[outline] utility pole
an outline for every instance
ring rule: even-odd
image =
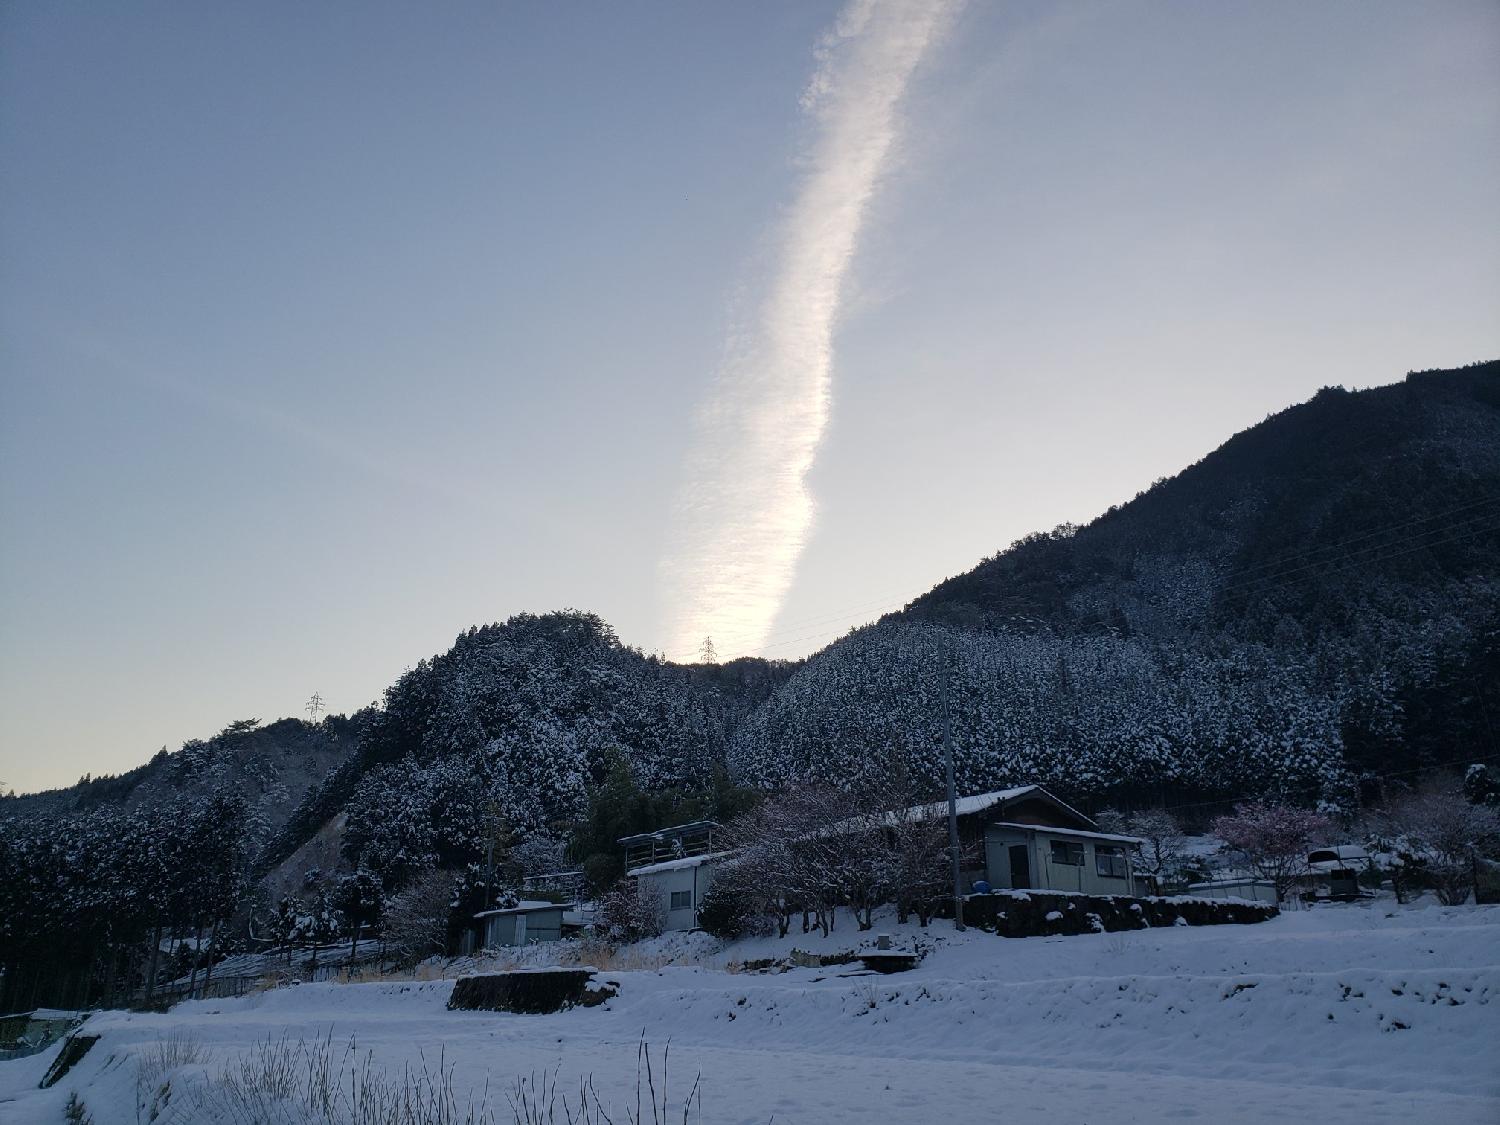
[[[951,659],[945,661],[940,680],[940,694],[942,713],[942,727],[945,763],[945,775],[948,812],[948,829],[955,925],[955,930],[963,932],[966,928],[963,916],[964,901],[961,887],[960,860],[960,846],[957,822],[954,759],[953,753],[949,701],[949,678],[952,668]]]
[[[484,909],[489,910],[493,905],[493,894],[494,858],[502,827],[502,811],[498,802],[492,798],[487,802],[488,822],[488,833],[484,882],[485,892]]]

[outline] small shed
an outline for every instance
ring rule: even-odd
[[[36,1009],[31,1011],[0,1015],[0,1059],[16,1058],[38,1053],[66,1035],[82,1021],[86,1013],[72,1010]]]
[[[544,901],[523,900],[515,906],[484,911],[475,915],[481,934],[480,947],[485,948],[497,948],[561,940],[565,907],[560,904]]]
[[[1326,880],[1327,892],[1331,898],[1356,898],[1360,896],[1358,881],[1360,871],[1370,864],[1369,853],[1361,846],[1349,844],[1329,846],[1313,850],[1308,855],[1308,867],[1315,894],[1319,889],[1318,884]]]

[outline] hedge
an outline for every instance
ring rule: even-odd
[[[1263,922],[1279,913],[1274,905],[1246,901],[1214,900],[1182,896],[1142,898],[1122,896],[1096,896],[1077,893],[1033,890],[970,895],[964,901],[964,918],[967,925],[1009,937],[1021,937],[1111,932],[1179,925],[1245,924]]]

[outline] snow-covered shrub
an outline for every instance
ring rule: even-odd
[[[1121,896],[1097,896],[1035,890],[1024,893],[1004,892],[967,896],[964,915],[968,924],[1009,938],[1062,934],[1114,933],[1162,926],[1258,923],[1276,915],[1276,908],[1264,903],[1189,898],[1176,896],[1134,899]]]
[[[658,936],[664,931],[666,920],[665,904],[660,894],[647,888],[639,880],[624,880],[599,899],[594,929],[602,937],[614,942],[628,942]]]
[[[698,913],[698,926],[711,935],[727,941],[747,936],[770,934],[773,929],[773,920],[764,908],[764,901],[758,896],[752,895],[740,880],[732,878],[716,880],[703,895]]]

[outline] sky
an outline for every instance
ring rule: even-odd
[[[0,784],[26,791],[122,770],[241,718],[298,715],[312,693],[350,713],[470,625],[568,606],[600,613],[628,644],[689,661],[709,634],[720,656],[801,657],[1034,530],[1087,520],[1323,385],[1378,386],[1416,370],[1500,357],[1500,8],[1492,3],[968,3],[946,0],[763,3],[68,5],[18,1],[0,6]]]

